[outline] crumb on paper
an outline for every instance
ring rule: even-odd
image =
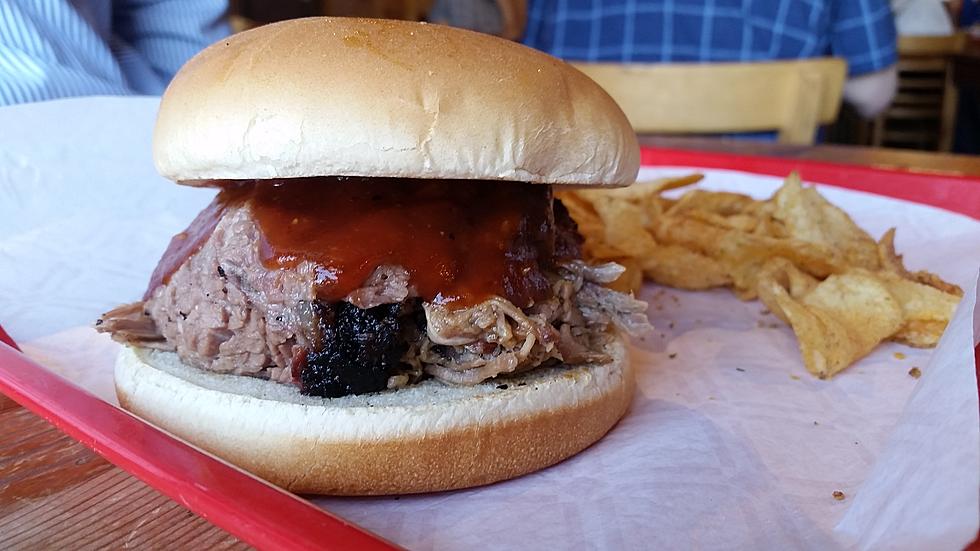
[[[741,372],[745,372],[746,370],[742,368],[738,367],[736,367],[735,370]]]
[[[675,324],[672,320],[668,325],[669,328],[672,329],[675,327]]]
[[[797,381],[801,380],[800,377],[794,374],[791,374],[790,377],[792,380],[796,380]]]
[[[677,353],[670,353],[668,356],[669,359],[673,359],[677,357]]]
[[[900,352],[895,352],[893,355],[895,359],[902,360],[906,358],[906,356],[904,353]]]
[[[835,500],[839,501],[843,501],[846,497],[847,496],[843,492],[839,490],[835,490],[832,495]]]
[[[771,311],[767,309],[763,309],[759,312],[761,316],[762,315],[770,315],[771,313]]]
[[[713,396],[709,396],[708,399],[709,400],[713,401],[714,399],[715,401],[715,397]]]
[[[916,367],[912,367],[908,372],[908,375],[915,379],[919,379],[921,376],[921,372],[920,368]]]
[[[820,425],[819,424],[817,420],[813,421],[813,425],[816,426]]]

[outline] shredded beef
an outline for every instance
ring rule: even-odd
[[[378,267],[363,285],[364,286],[352,292],[346,297],[346,301],[363,309],[368,309],[384,304],[399,303],[415,293],[409,286],[409,273],[401,266],[382,265]]]
[[[455,310],[431,304],[425,305],[427,329],[421,348],[421,353],[426,372],[445,381],[460,384],[474,384],[499,375],[522,371],[538,365],[552,357],[558,333],[545,319],[539,316],[529,317],[511,303],[498,296],[473,307]]]
[[[344,301],[327,304],[316,299],[316,266],[304,262],[288,270],[267,268],[258,257],[259,231],[247,204],[228,208],[205,243],[172,274],[167,282],[148,292],[146,301],[125,305],[104,314],[96,327],[121,342],[175,351],[186,364],[217,372],[256,376],[298,385],[305,394],[336,396],[394,388],[415,382],[427,374],[452,384],[472,384],[558,362],[574,363],[607,361],[601,351],[611,325],[636,335],[649,329],[644,303],[604,287],[623,272],[617,264],[591,266],[579,260],[581,240],[570,217],[559,201],[554,201],[554,254],[559,263],[543,271],[541,284],[550,296],[523,309],[499,296],[469,307],[456,309],[418,299],[404,267],[385,265],[377,268],[362,287],[350,293]],[[530,242],[518,242],[513,250],[535,261],[551,261],[537,258]]]
[[[622,267],[613,263],[591,266],[581,261],[570,261],[563,264],[552,278],[552,298],[523,311],[504,299],[496,297],[470,308],[452,310],[432,304],[425,304],[427,331],[419,351],[427,373],[446,382],[458,384],[475,384],[497,376],[522,372],[553,361],[575,363],[604,361],[608,359],[600,351],[609,326],[614,325],[632,334],[642,334],[651,329],[645,314],[647,305],[627,295],[613,291],[600,285],[615,280],[623,271]]]
[[[615,263],[607,263],[599,265],[589,265],[581,260],[563,263],[564,272],[577,283],[577,291],[574,296],[574,303],[589,326],[605,327],[614,325],[631,336],[639,337],[653,329],[646,314],[647,304],[630,296],[603,286],[614,281],[625,271],[623,267]]]
[[[150,348],[162,350],[174,350],[174,345],[166,340],[157,327],[153,319],[145,309],[144,301],[122,305],[107,312],[95,323],[99,331],[109,333],[114,341],[125,343],[136,343],[145,348]]]
[[[553,202],[553,207],[555,226],[555,256],[559,259],[577,259],[582,257],[581,251],[584,239],[578,231],[578,226],[563,203],[556,198]]]

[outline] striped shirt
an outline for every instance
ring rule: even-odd
[[[878,71],[890,66],[897,61],[896,31],[888,0],[529,0],[529,14],[524,43],[564,59],[583,61],[640,62],[713,62],[808,58],[832,55],[845,58],[852,76]]]
[[[230,33],[226,18],[228,0],[0,0],[0,105],[86,95],[160,94],[181,65],[204,47]]]

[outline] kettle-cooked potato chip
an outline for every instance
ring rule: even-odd
[[[652,250],[651,254],[640,260],[644,275],[661,284],[688,290],[701,290],[728,285],[732,283],[731,276],[717,260],[680,246],[672,245],[660,245]]]
[[[931,347],[936,345],[952,316],[961,297],[943,291],[928,285],[905,279],[895,274],[882,272],[878,276],[900,304],[903,312],[904,323],[901,329],[891,337],[893,340],[918,347]]]
[[[948,324],[948,320],[920,320],[912,319],[906,321],[898,332],[891,336],[890,340],[918,348],[927,348],[934,347],[939,341]]]
[[[946,293],[960,298],[964,293],[959,286],[943,281],[938,275],[925,271],[910,272],[905,268],[902,255],[898,255],[895,251],[894,243],[896,228],[890,228],[878,242],[879,259],[882,271],[896,274],[908,280],[932,287]]]
[[[640,205],[627,201],[622,201],[612,196],[596,197],[592,204],[602,221],[604,226],[603,241],[622,251],[626,256],[637,257],[644,257],[650,254],[657,244],[653,237],[648,233],[644,224],[647,215]]]
[[[690,211],[709,212],[724,216],[740,214],[751,207],[757,201],[747,195],[728,192],[714,192],[703,190],[695,189],[687,192],[665,213],[669,215],[678,215]]]
[[[785,183],[772,198],[775,208],[773,216],[785,225],[789,236],[804,242],[826,245],[840,252],[850,266],[876,270],[879,266],[877,243],[865,232],[842,210],[830,203],[817,192],[815,188],[802,186],[798,174],[794,172],[787,178]]]
[[[872,273],[861,270],[830,276],[813,287],[799,298],[794,298],[787,287],[788,275],[775,270],[766,270],[759,282],[759,297],[769,309],[788,322],[797,336],[806,369],[819,378],[830,377],[870,352],[875,346],[895,333],[903,325],[902,308],[886,288]]]
[[[847,266],[834,249],[821,244],[804,242],[792,239],[783,239],[731,231],[721,237],[717,244],[717,257],[733,271],[733,279],[737,286],[747,289],[754,289],[757,270],[770,258],[785,258],[804,271],[814,276],[821,277],[845,271]],[[744,274],[744,278],[735,275],[735,271]]]
[[[821,196],[815,188],[804,187],[794,172],[770,199],[762,201],[737,193],[690,190],[678,199],[662,198],[661,191],[686,186],[700,179],[700,175],[677,179],[665,179],[613,190],[578,190],[558,193],[585,237],[584,254],[593,260],[618,262],[628,269],[613,285],[622,290],[638,290],[642,275],[659,284],[695,291],[729,285],[741,300],[760,299],[796,333],[807,370],[820,377],[831,377],[888,339],[916,346],[935,346],[947,324],[963,290],[926,271],[909,272],[894,247],[894,228],[876,242],[844,212]]]

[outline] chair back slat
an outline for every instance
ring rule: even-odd
[[[846,71],[845,61],[833,57],[808,60],[746,63],[651,64],[575,63],[577,67],[603,87],[620,105],[638,133],[679,134],[705,134],[734,132],[777,131],[780,143],[811,144],[818,125],[833,122],[838,114]]]

